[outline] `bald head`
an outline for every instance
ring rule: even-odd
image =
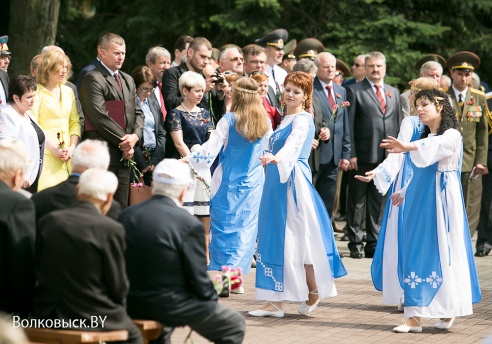
[[[334,55],[327,52],[323,52],[318,54],[315,60],[315,64],[318,68],[316,75],[318,78],[320,80],[327,84],[331,82],[335,78],[336,68],[336,59]]]

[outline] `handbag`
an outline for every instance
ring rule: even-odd
[[[134,205],[145,201],[151,198],[152,196],[152,187],[148,186],[146,186],[143,182],[143,178],[141,177],[140,176],[139,183],[139,184],[143,186],[130,186],[129,197],[129,205]]]

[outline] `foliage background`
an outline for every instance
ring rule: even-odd
[[[147,50],[154,45],[162,45],[172,53],[175,40],[179,35],[206,36],[216,48],[229,42],[244,46],[276,28],[284,28],[289,31],[290,37],[299,40],[308,37],[315,37],[324,43],[326,49],[350,64],[356,55],[375,50],[383,52],[387,56],[388,76],[387,81],[402,88],[409,80],[419,75],[414,63],[422,56],[428,53],[438,53],[446,58],[458,51],[469,50],[480,56],[482,63],[477,72],[484,81],[492,81],[492,25],[492,0],[343,0],[201,0],[174,1],[161,0],[41,0],[47,6],[60,5],[55,44],[62,47],[71,58],[75,76],[78,71],[94,59],[97,39],[102,32],[116,32],[126,39],[127,56],[123,69],[128,72],[138,65],[143,64]],[[0,34],[15,35],[17,28],[22,27],[16,14],[21,4],[39,0],[0,0],[0,6],[11,15],[0,23]],[[27,66],[15,64],[16,52],[11,46],[20,46],[18,42],[10,44],[14,56],[9,74],[15,74],[27,71]],[[41,22],[39,29],[23,34],[44,43],[47,33]],[[27,22],[37,13],[28,13],[24,9],[23,17]],[[33,49],[29,58],[40,52],[39,48],[30,43]],[[16,18],[15,24],[8,18]]]

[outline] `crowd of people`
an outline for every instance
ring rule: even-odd
[[[262,308],[248,312],[253,317],[284,317],[283,301],[300,302],[298,313],[310,316],[322,299],[338,295],[334,280],[347,274],[335,242],[335,231],[344,232],[351,259],[373,258],[371,270],[375,289],[382,291],[384,304],[396,304],[406,317],[394,332],[422,332],[421,317],[439,318],[436,328],[451,328],[456,317],[470,315],[481,296],[474,258],[487,256],[492,249],[492,213],[489,169],[492,165],[492,121],[485,94],[472,77],[481,60],[471,52],[458,52],[447,60],[433,53],[416,62],[419,75],[405,93],[386,83],[386,56],[378,51],[356,56],[351,69],[314,38],[288,41],[288,31],[279,28],[243,48],[231,43],[223,46],[214,60],[212,43],[204,37],[179,36],[172,53],[160,46],[150,47],[144,62],[128,74],[122,71],[127,48],[123,37],[109,32],[98,39],[96,59],[79,73],[76,86],[68,81],[72,75],[70,58],[58,46],[46,46],[30,63],[31,76],[7,74],[12,54],[0,36],[0,79],[0,202],[4,204],[0,212],[0,250],[8,253],[0,256],[0,296],[0,311],[27,319],[90,319],[92,315],[105,315],[107,320],[91,329],[128,329],[128,343],[143,343],[139,331],[130,319],[151,319],[166,324],[155,343],[169,343],[174,327],[185,325],[215,343],[242,343],[246,325],[240,313],[217,303],[218,293],[207,272],[231,267],[246,275],[256,266],[256,299],[267,302]],[[334,224],[338,210],[347,220],[343,231]],[[229,291],[240,295],[252,286],[238,284]],[[479,232],[475,253],[470,240],[475,231]],[[132,195],[143,190],[144,197],[137,200]],[[444,67],[450,71],[448,81],[443,74]]]

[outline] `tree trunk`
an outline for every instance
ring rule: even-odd
[[[9,37],[8,45],[12,55],[12,59],[8,71],[11,78],[16,75],[23,74],[30,75],[29,69],[31,60],[35,55],[39,54],[44,46],[54,44],[56,38],[60,6],[60,0],[15,0],[15,5],[10,6]]]

